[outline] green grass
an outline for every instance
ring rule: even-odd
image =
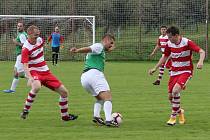
[[[114,139],[131,140],[209,140],[210,123],[208,119],[210,115],[210,95],[209,81],[210,73],[209,74],[210,64],[205,64],[204,69],[200,71],[196,70],[194,76],[183,93],[181,99],[187,120],[187,124],[183,125],[177,125],[173,127],[166,126],[165,123],[168,119],[170,112],[170,107],[167,98],[167,84],[168,76],[166,73],[160,86],[153,86],[151,83],[155,80],[156,76],[148,76],[147,72],[148,68],[152,67],[155,63],[151,62],[138,62],[107,62],[105,73],[112,90],[113,96],[113,111],[122,113],[124,121],[119,128],[98,127],[92,124],[92,108],[94,99],[84,91],[80,84],[80,76],[83,66],[82,62],[61,62],[58,67],[53,67],[49,64],[53,72],[64,84],[72,92],[69,97],[70,103],[70,109],[72,113],[80,114],[78,120],[70,122],[65,122],[60,121],[58,103],[58,95],[44,87],[40,91],[33,105],[28,120],[20,120],[19,115],[23,106],[25,99],[30,88],[26,86],[26,81],[22,78],[15,94],[0,94],[0,140],[67,140],[110,140]],[[0,90],[7,89],[10,85],[12,72],[13,62],[0,62],[1,67],[0,80]]]

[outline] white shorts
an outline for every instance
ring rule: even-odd
[[[23,64],[21,62],[21,54],[17,56],[16,59],[15,68],[16,68],[18,73],[23,72],[24,72]]]
[[[100,92],[105,91],[110,91],[110,88],[108,84],[107,80],[106,80],[104,75],[103,72],[100,71],[96,69],[90,69],[90,70],[86,72],[81,75],[81,83],[83,87],[83,88],[87,89],[85,90],[92,94],[92,96],[97,96]]]

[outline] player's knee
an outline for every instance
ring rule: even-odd
[[[112,96],[110,91],[105,91],[107,92],[103,92],[103,99],[104,101],[109,100],[111,101],[112,100]]]
[[[62,97],[68,97],[69,93],[67,89],[64,87],[63,86],[62,90],[59,91],[61,92],[59,92],[61,96]]]
[[[23,78],[25,78],[25,73],[24,72],[20,72],[18,75],[18,77]]]
[[[176,95],[179,94],[181,90],[181,86],[178,84],[176,84],[173,89],[172,92],[175,96]]]
[[[37,83],[33,83],[32,85],[32,89],[35,93],[39,92],[39,91],[41,88],[41,84]]]

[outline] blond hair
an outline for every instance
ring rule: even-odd
[[[27,30],[27,34],[29,35],[33,34],[35,29],[39,30],[40,29],[36,26],[34,25],[30,25],[32,26],[29,26]]]

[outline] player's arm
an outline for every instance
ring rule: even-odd
[[[149,74],[151,75],[164,63],[165,63],[169,56],[166,56],[165,54],[163,55],[162,56],[159,61],[155,66],[155,67],[149,70]]]
[[[150,55],[150,57],[154,56],[155,53],[161,48],[160,45],[159,39],[157,39],[156,45],[154,49]]]
[[[48,38],[47,41],[47,45],[50,41],[51,43],[52,37],[52,33]]]
[[[63,43],[64,41],[64,37],[62,36],[60,36],[60,43]]]
[[[23,45],[27,39],[25,35],[23,34],[21,34],[19,38],[20,38],[20,42],[17,42],[16,39],[13,39],[13,42],[14,44],[22,47]]]
[[[188,42],[188,45],[192,51],[194,51],[200,54],[200,56],[199,60],[197,64],[197,69],[202,69],[204,60],[205,58],[205,51],[202,49],[192,41],[190,39]]]
[[[94,54],[100,54],[103,50],[103,46],[102,45],[94,44],[88,47],[79,48],[75,48],[75,47],[70,49],[70,52],[75,53],[90,53],[90,52]]]
[[[18,46],[21,46],[22,48],[23,44],[21,43],[16,41],[16,39],[13,39],[13,43]]]
[[[74,47],[70,49],[70,52],[73,53],[88,53],[92,51],[90,47],[87,47],[79,48]]]
[[[149,70],[149,74],[152,75],[158,68],[159,67],[164,63],[167,61],[170,56],[171,52],[170,48],[168,46],[167,44],[164,52],[164,56],[163,54],[162,56],[159,60],[159,61],[155,66],[154,68],[150,69]]]
[[[28,79],[29,84],[31,84],[34,80],[31,74],[28,66],[29,56],[29,50],[26,48],[22,48],[21,59],[21,63],[23,63],[24,73],[25,71],[26,76]]]

